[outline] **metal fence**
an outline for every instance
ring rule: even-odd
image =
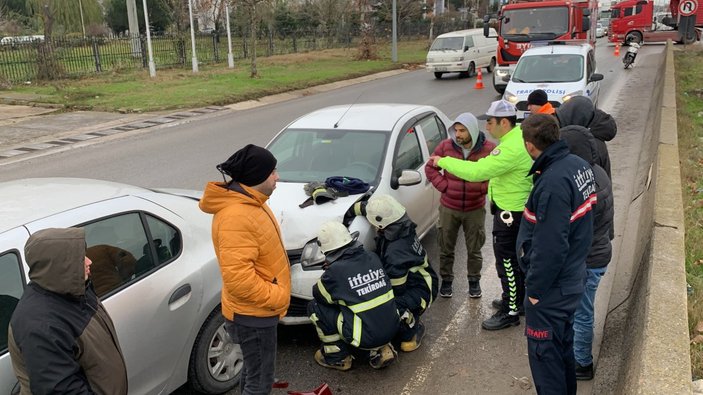
[[[102,37],[75,38],[56,37],[47,42],[39,41],[0,45],[0,81],[19,82],[30,81],[36,78],[38,67],[38,54],[42,46],[51,46],[60,70],[59,74],[68,77],[77,77],[97,73],[146,68],[148,64],[147,45],[145,36],[108,38]],[[260,32],[257,42],[257,56],[268,56],[335,48],[352,47],[357,45],[360,36],[359,31],[350,29],[320,30],[289,32],[284,33],[265,29]],[[152,51],[156,67],[191,67],[192,45],[189,34],[152,36]],[[226,63],[228,54],[227,35],[215,34],[196,34],[195,49],[198,62],[202,64]],[[429,36],[429,23],[399,23],[398,33],[401,40],[424,38]],[[248,33],[232,35],[232,53],[235,60],[248,58],[250,53]],[[436,24],[433,29],[433,35],[464,28],[463,22]],[[374,36],[377,40],[389,40],[391,36],[391,26],[380,25],[375,27]]]

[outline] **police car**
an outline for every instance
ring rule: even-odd
[[[546,45],[528,49],[520,58],[506,88],[503,98],[516,105],[518,112],[518,119],[523,119],[528,112],[527,103],[528,96],[533,90],[541,89],[547,93],[549,101],[555,109],[574,96],[587,96],[597,105],[600,86],[603,75],[596,73],[596,63],[594,49],[590,44],[566,44],[562,42],[553,42]]]

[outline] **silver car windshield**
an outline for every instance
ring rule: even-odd
[[[548,55],[523,56],[519,61],[512,78],[515,82],[526,83],[550,82],[554,83],[561,82],[576,82],[582,79],[584,71],[584,56],[577,54],[552,54]]]
[[[387,145],[389,134],[385,132],[346,130],[311,130],[289,129],[282,133],[267,147],[278,160],[277,169],[281,182],[300,182],[323,181],[330,176],[341,176],[358,178],[373,185],[380,173]]]

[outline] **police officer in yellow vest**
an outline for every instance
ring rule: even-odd
[[[506,100],[493,101],[485,115],[477,118],[486,120],[486,128],[493,137],[499,140],[499,144],[489,155],[474,162],[461,160],[456,158],[431,156],[431,164],[469,182],[489,181],[488,196],[491,202],[491,212],[494,216],[492,235],[496,267],[502,288],[501,299],[493,301],[493,306],[499,309],[494,315],[482,323],[482,327],[487,330],[497,330],[520,324],[519,314],[524,314],[523,304],[525,295],[524,276],[517,262],[516,249],[517,236],[523,211],[532,186],[532,179],[527,175],[532,165],[532,158],[526,152],[520,126],[516,124],[516,107]]]
[[[322,344],[320,349],[316,351],[314,358],[317,363],[324,367],[345,371],[352,367],[352,353],[355,349],[368,350],[370,366],[379,369],[387,366],[395,360],[397,354],[390,342],[398,331],[399,317],[390,280],[383,268],[381,261],[374,253],[365,250],[361,244],[352,236],[344,225],[338,222],[331,221],[323,224],[318,233],[318,242],[320,249],[326,256],[325,269],[320,279],[313,287],[313,299],[308,306],[308,314],[316,329]]]

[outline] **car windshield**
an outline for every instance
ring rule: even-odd
[[[583,76],[584,66],[583,56],[576,54],[545,54],[547,55],[524,56],[519,60],[512,78],[517,82],[531,83],[544,82],[573,82],[581,80]]]
[[[341,176],[358,178],[373,185],[380,172],[389,137],[388,132],[348,130],[314,130],[288,129],[283,132],[267,147],[278,160],[277,169],[281,182],[302,182],[323,181],[330,176]]]
[[[568,8],[564,7],[541,7],[539,8],[532,8],[516,9],[505,11],[502,19],[501,34],[507,39],[515,41],[549,40],[564,35],[568,30]]]
[[[464,37],[445,37],[443,38],[437,38],[433,43],[429,51],[450,50],[461,50],[463,47]]]

